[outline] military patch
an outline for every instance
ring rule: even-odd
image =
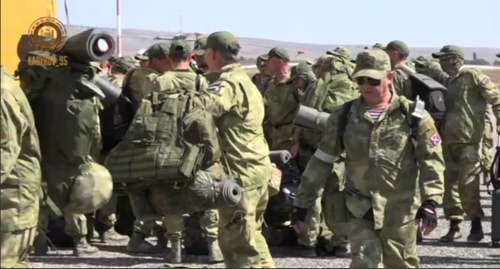
[[[482,84],[485,86],[489,84],[488,83],[490,82],[490,79],[487,77],[486,77],[482,80]]]
[[[369,66],[371,66],[371,68],[374,64],[374,57],[370,56],[366,56],[363,60],[363,64]]]
[[[220,85],[213,85],[215,86],[211,86],[207,88],[207,91],[214,92],[219,92],[220,90]]]
[[[435,133],[429,138],[430,140],[433,144],[435,146],[441,141],[439,136],[438,133]]]

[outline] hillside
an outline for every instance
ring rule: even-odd
[[[306,54],[299,55],[296,59],[298,60],[318,58],[328,50],[333,49],[342,44],[330,44],[332,45],[284,42],[273,40],[239,37],[239,40],[242,46],[241,56],[254,58],[258,55],[267,53],[271,47],[280,46],[293,50],[304,50]],[[122,46],[124,55],[133,55],[140,49],[146,49],[155,42],[170,42],[168,41],[153,40],[155,36],[166,37],[171,37],[179,33],[132,29],[122,29]],[[466,59],[472,59],[474,51],[478,58],[483,58],[491,63],[499,58],[494,57],[500,52],[500,48],[485,48],[463,47]],[[415,58],[421,55],[426,57],[430,57],[431,53],[439,50],[441,48],[411,48],[410,58]],[[372,44],[360,45],[343,45],[350,49],[353,57],[367,45],[371,46]],[[74,34],[81,32],[90,28],[90,26],[85,26],[71,25],[71,33]],[[95,27],[98,29],[106,31],[116,37],[116,28],[107,28]],[[295,52],[291,52],[293,58]]]

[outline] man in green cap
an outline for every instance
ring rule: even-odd
[[[376,48],[384,50],[386,50],[387,45],[384,43],[377,43],[371,48]]]
[[[207,37],[201,37],[194,42],[194,59],[196,63],[197,67],[197,71],[201,74],[207,74],[209,71],[204,56],[206,47]]]
[[[256,64],[257,68],[259,72],[254,75],[251,79],[252,81],[257,87],[263,96],[271,79],[271,76],[267,74],[267,62],[268,58],[267,54],[263,54],[265,55],[260,55],[257,57]]]
[[[114,193],[109,202],[97,211],[96,212],[96,221],[100,224],[96,224],[95,228],[99,235],[101,242],[104,243],[111,241],[123,241],[128,239],[128,237],[121,235],[115,231],[114,227],[117,220],[116,215],[116,211],[118,199],[117,195]],[[129,56],[122,56],[114,60],[109,73],[108,79],[114,84],[120,88],[122,88],[123,79],[128,71],[135,66],[135,62],[133,58]],[[98,162],[103,165],[108,152],[101,152]]]
[[[394,88],[397,94],[405,97],[412,100],[413,91],[412,93],[412,86],[410,78],[410,75],[416,71],[410,68],[406,63],[406,59],[407,59],[410,53],[409,48],[405,42],[397,40],[393,41],[390,41],[385,50],[389,56],[391,61],[391,65],[393,72],[394,76],[393,83]]]
[[[325,62],[327,62],[328,58],[334,57],[333,56],[329,54],[324,54],[326,55],[323,55],[319,58],[316,61],[312,66],[314,74],[318,80],[321,76],[321,73],[322,67]]]
[[[268,123],[270,127],[270,137],[271,141],[270,150],[286,150],[291,151],[292,147],[294,127],[292,123],[299,106],[300,96],[298,89],[287,83],[290,77],[289,70],[289,64],[290,58],[286,49],[278,47],[274,47],[268,52],[267,69],[267,73],[273,77],[269,83],[264,96],[264,101],[267,107],[266,113],[268,117]]]
[[[157,77],[168,70],[170,67],[170,61],[167,57],[171,46],[167,43],[155,43],[145,53],[148,57],[147,67],[141,66],[130,69],[125,76],[123,84],[124,90],[129,90],[134,111],[138,109],[143,98],[150,94],[153,90],[159,88]],[[154,246],[145,240],[151,234],[153,229],[156,225],[156,221],[144,221],[136,220],[134,223],[134,231],[127,246],[127,251],[134,253],[145,253],[156,252],[160,250],[159,248]]]
[[[219,209],[219,245],[223,254],[226,268],[246,268],[250,267],[259,268],[275,268],[274,262],[261,231],[264,213],[266,209],[269,197],[267,185],[272,173],[272,168],[269,157],[269,149],[263,134],[264,106],[262,96],[238,62],[238,55],[240,48],[237,38],[229,32],[221,31],[213,33],[208,37],[205,58],[211,73],[207,76],[211,83],[207,90],[201,92],[199,97],[195,98],[194,102],[202,105],[204,109],[211,112],[217,124],[221,146],[224,150],[223,157],[227,163],[230,174],[233,175],[243,190],[240,205],[233,207]]]
[[[332,55],[338,58],[345,66],[345,70],[346,70],[349,77],[351,77],[355,66],[356,65],[351,62],[351,53],[349,49],[345,47],[341,46],[336,48],[332,51],[327,51],[327,54]]]
[[[484,216],[484,212],[481,206],[480,195],[480,174],[486,170],[483,149],[485,136],[489,136],[491,131],[488,106],[490,106],[497,120],[497,131],[500,120],[500,89],[478,68],[464,68],[464,54],[462,49],[455,45],[446,45],[438,53],[433,53],[432,57],[438,59],[443,72],[436,80],[448,88],[448,93],[445,97],[446,108],[441,129],[441,133],[443,137],[443,152],[446,163],[445,180],[445,192],[443,206],[446,219],[450,221],[450,227],[448,233],[439,240],[443,242],[451,242],[462,236],[460,227],[464,213],[471,218],[471,229],[467,241],[472,242],[480,242],[484,237],[481,220]]]
[[[149,60],[148,56],[146,52],[147,51],[142,49],[134,56],[134,60],[138,63],[139,66],[146,67],[148,66],[148,62]]]
[[[201,75],[194,72],[190,69],[190,62],[192,50],[190,45],[186,40],[180,39],[173,42],[170,46],[168,56],[171,68],[166,72],[157,78],[160,88],[154,90],[167,94],[175,94],[182,90],[197,92],[204,91],[209,87],[206,79]],[[180,263],[182,260],[182,254],[181,237],[184,230],[184,220],[182,215],[168,215],[164,217],[163,225],[167,231],[166,236],[171,245],[171,249],[166,259],[168,263]],[[219,248],[217,239],[218,231],[218,215],[217,210],[208,210],[205,212],[201,212],[201,217],[199,221],[201,227],[204,231],[204,235],[207,239],[209,253],[208,258],[210,263],[215,262],[221,262],[223,258]]]
[[[292,221],[294,229],[301,230],[308,210],[315,203],[323,181],[330,176],[334,164],[345,153],[346,174],[344,203],[340,203],[348,215],[349,234],[352,256],[351,268],[413,268],[420,267],[416,244],[416,231],[419,227],[428,235],[437,225],[436,207],[442,201],[444,161],[442,156],[440,139],[431,116],[425,111],[416,116],[411,115],[419,113],[412,102],[393,93],[391,86],[393,77],[389,57],[385,51],[371,48],[358,54],[353,76],[360,88],[361,97],[345,104],[334,111],[328,119],[325,131],[314,155],[309,162],[298,189]],[[423,203],[420,204],[415,190],[419,187],[419,179],[423,184]],[[417,141],[413,144],[412,136]],[[404,164],[404,170],[399,169]],[[410,136],[412,128],[414,133]]]
[[[28,256],[36,234],[41,196],[41,155],[38,135],[32,110],[24,92],[17,84],[13,76],[7,73],[1,65],[1,183],[0,187],[1,201],[1,222],[0,226],[1,256],[0,261],[3,268],[28,268]]]

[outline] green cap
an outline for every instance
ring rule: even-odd
[[[410,52],[410,50],[406,43],[402,41],[396,40],[395,41],[391,41],[386,47],[386,50],[395,50],[399,52],[399,54],[404,56],[405,57],[409,56]]]
[[[123,71],[126,72],[131,68],[135,66],[135,62],[133,58],[129,56],[124,56],[117,58],[114,65]]]
[[[288,81],[286,82],[290,83],[294,81],[294,80],[298,78],[302,78],[306,80],[309,76],[310,73],[312,73],[312,69],[310,65],[309,66],[306,62],[302,62],[297,65],[293,66],[290,70],[290,77]]]
[[[256,65],[259,67],[264,65],[268,59],[268,58],[267,54],[263,54],[265,55],[259,55],[257,58]]]
[[[199,56],[203,56],[205,54],[205,50],[207,46],[207,37],[202,37],[198,39],[194,42],[194,51],[195,55]]]
[[[192,50],[192,49],[188,41],[181,39],[180,39],[171,43],[169,50],[169,55],[182,54],[183,56],[187,56],[191,54]]]
[[[322,55],[321,57],[316,60],[316,61],[312,66],[312,68],[320,67],[325,63],[328,58],[332,57],[331,55],[327,54],[326,55]]]
[[[378,48],[384,50],[386,49],[387,45],[384,43],[377,43],[371,48]]]
[[[314,61],[309,59],[305,61],[306,64],[310,66],[314,65]]]
[[[271,49],[268,54],[268,58],[274,57],[277,58],[287,61],[287,62],[290,61],[290,58],[287,50],[283,48],[279,47],[275,47]]]
[[[426,57],[420,56],[419,57],[418,56],[414,62],[421,64],[425,64],[429,61],[425,58]]]
[[[464,54],[463,50],[459,47],[455,45],[445,45],[440,51],[436,53],[432,53],[432,57],[434,58],[438,58],[442,56],[453,55],[458,55],[462,58],[464,58]]]
[[[236,37],[232,34],[226,31],[218,31],[220,32],[215,32],[209,35],[207,39],[207,43],[206,46],[207,48],[211,48],[217,51],[222,52],[234,52],[235,50],[239,51],[240,47],[239,43]]]
[[[336,48],[332,51],[327,51],[327,55],[328,54],[341,57],[347,59],[351,59],[351,53],[349,49],[341,46]]]
[[[360,77],[369,77],[375,79],[381,79],[385,77],[387,73],[391,71],[391,63],[388,54],[384,51],[380,49],[376,48],[372,48],[360,52],[357,56],[356,63],[356,67],[353,73],[353,78]]]
[[[168,54],[170,49],[170,45],[167,43],[155,43],[157,44],[153,44],[150,48],[148,48],[144,54],[146,54],[148,55],[148,59],[161,59],[167,57]]]

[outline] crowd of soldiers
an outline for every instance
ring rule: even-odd
[[[407,61],[410,51],[404,42],[379,43],[362,51],[352,61],[350,52],[345,46],[328,51],[315,62],[306,61],[290,68],[290,57],[286,49],[276,47],[257,59],[258,74],[250,78],[238,62],[239,42],[233,34],[222,31],[197,40],[192,49],[187,40],[153,44],[143,55],[117,57],[104,66],[96,63],[95,69],[119,87],[130,89],[133,109],[142,113],[141,104],[153,93],[175,95],[184,92],[195,92],[185,112],[188,116],[210,114],[202,120],[213,123],[214,135],[205,139],[211,160],[201,168],[218,179],[234,173],[243,193],[239,206],[209,210],[195,214],[207,240],[209,262],[223,262],[229,268],[275,268],[274,262],[262,232],[264,214],[269,199],[268,184],[274,169],[268,156],[271,150],[288,150],[302,175],[290,222],[298,235],[299,253],[306,257],[315,256],[319,239],[329,241],[331,256],[347,257],[349,243],[352,259],[351,267],[367,268],[384,267],[414,268],[419,266],[416,242],[433,231],[437,224],[436,208],[442,204],[450,231],[439,240],[449,243],[462,236],[460,225],[465,213],[472,219],[468,241],[478,242],[484,238],[481,221],[484,216],[479,197],[480,176],[489,168],[493,132],[489,112],[490,106],[498,121],[500,114],[500,90],[480,69],[464,68],[464,52],[457,46],[446,46],[432,55],[439,63],[420,57],[412,64]],[[1,81],[2,97],[1,116],[2,130],[1,201],[2,205],[1,254],[2,268],[27,267],[29,252],[47,247],[46,229],[51,209],[42,186],[41,152],[32,110],[23,91],[2,67]],[[145,253],[164,251],[168,242],[171,246],[165,261],[172,263],[182,263],[183,215],[170,215],[158,220],[136,220],[127,247],[128,252]],[[448,90],[445,100],[447,108],[443,121],[437,125],[427,111],[417,111],[413,102],[410,75],[413,71],[424,74],[443,84]],[[74,239],[74,256],[95,255],[99,249],[90,245],[85,214],[66,210],[64,214],[66,233]],[[102,242],[123,241],[129,238],[115,232],[117,195],[112,197],[94,216],[102,225],[97,231]],[[331,114],[325,127],[311,130],[293,126],[300,105]],[[158,225],[165,227],[166,234],[159,233],[156,247],[146,240]],[[95,158],[103,165],[113,148],[101,147]],[[411,122],[416,113],[419,119],[415,127]]]

